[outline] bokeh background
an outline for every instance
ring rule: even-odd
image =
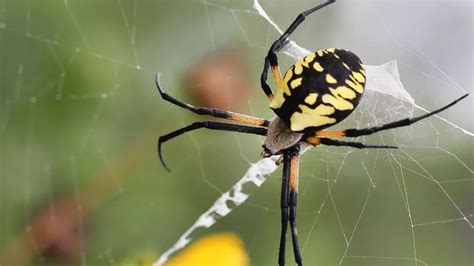
[[[272,117],[258,80],[266,50],[278,34],[252,7],[254,1],[76,0],[0,0],[0,261],[15,265],[107,265],[140,263],[143,259],[155,259],[175,242],[179,237],[216,199],[242,176],[251,163],[258,160],[263,138],[202,130],[179,138],[165,145],[164,152],[172,173],[166,173],[156,155],[156,137],[200,119],[206,119],[166,103],[159,96],[154,85],[155,72],[160,72],[163,86],[173,95],[197,105],[216,106],[262,117]],[[397,151],[359,151],[342,148],[318,148],[304,154],[300,173],[299,234],[306,265],[473,265],[474,182],[473,101],[471,97],[440,115],[453,124],[434,118],[423,123],[361,139],[365,142],[395,144],[402,148]],[[443,105],[467,92],[473,93],[473,1],[340,1],[310,17],[292,37],[302,46],[312,50],[333,47],[347,48],[357,53],[365,63],[375,65],[396,59],[399,64],[401,80],[418,105],[429,110]],[[233,232],[241,237],[253,265],[275,265],[278,251],[280,171],[276,171],[260,189],[248,188],[249,200],[210,229],[197,232],[195,238],[216,232]],[[422,112],[411,104],[385,95],[368,92],[358,111],[336,128],[378,124]],[[280,1],[260,1],[268,14],[284,29],[299,12],[315,5],[317,1]],[[282,55],[280,59],[283,71],[293,64],[294,58]],[[287,249],[288,262],[292,262],[292,251]]]

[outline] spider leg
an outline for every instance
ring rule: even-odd
[[[306,142],[316,146],[317,145],[338,146],[344,146],[356,148],[361,149],[370,148],[391,149],[396,149],[399,147],[387,145],[368,145],[358,142],[353,142],[334,140],[329,138],[311,137],[307,137],[305,140]]]
[[[164,161],[162,153],[162,144],[178,136],[188,132],[202,128],[206,128],[212,130],[227,131],[236,132],[240,132],[259,135],[266,136],[267,129],[263,127],[257,127],[241,125],[225,123],[209,121],[203,121],[201,122],[196,122],[189,125],[180,129],[176,130],[165,135],[159,137],[157,146],[158,154],[162,164],[169,173],[170,170]]]
[[[289,188],[289,195],[288,204],[290,209],[289,218],[292,236],[292,240],[294,256],[297,265],[302,265],[302,258],[299,246],[297,234],[296,220],[297,216],[296,214],[297,208],[298,181],[299,175],[299,159],[300,157],[299,152],[299,148],[291,151],[290,169]]]
[[[283,159],[284,163],[283,168],[283,173],[281,195],[281,232],[279,252],[279,258],[278,262],[280,266],[285,264],[286,236],[287,227],[289,222],[291,230],[293,250],[296,263],[302,266],[302,259],[298,242],[296,224],[296,214],[297,200],[298,184],[299,162],[299,147],[285,151],[283,155]]]
[[[289,190],[290,166],[291,157],[290,153],[286,152],[283,155],[283,165],[282,184],[280,200],[281,216],[281,231],[279,249],[279,253],[278,264],[281,266],[285,265],[286,238],[287,226],[288,228],[289,214],[288,206]]]
[[[217,118],[221,118],[240,122],[253,125],[260,126],[268,126],[270,122],[268,120],[254,117],[237,113],[222,110],[214,108],[196,107],[190,104],[181,101],[171,96],[166,92],[163,89],[160,83],[160,73],[157,73],[156,78],[156,85],[159,92],[162,98],[167,101],[182,108],[186,109],[190,111],[199,115],[209,115]]]
[[[264,92],[270,100],[273,98],[273,93],[270,87],[267,82],[269,68],[271,68],[273,76],[274,75],[277,86],[281,83],[281,76],[278,64],[278,60],[276,54],[278,52],[289,42],[288,38],[293,32],[305,19],[309,15],[315,11],[320,9],[336,1],[334,0],[329,0],[324,3],[303,12],[299,14],[296,18],[288,28],[281,36],[281,37],[274,42],[268,52],[268,54],[265,59],[264,67],[261,76],[261,86]]]
[[[374,133],[385,130],[401,127],[408,126],[419,121],[434,115],[449,108],[465,98],[470,94],[466,94],[452,102],[447,105],[433,111],[420,116],[415,117],[411,118],[407,118],[389,123],[385,124],[381,126],[377,126],[368,128],[358,129],[348,129],[341,131],[317,131],[315,134],[316,137],[355,137],[374,134]]]

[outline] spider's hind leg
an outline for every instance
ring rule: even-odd
[[[171,96],[166,92],[163,89],[160,83],[160,73],[157,73],[156,78],[156,85],[159,92],[162,98],[167,101],[182,108],[186,109],[194,113],[201,115],[208,115],[213,117],[226,119],[253,125],[267,127],[270,123],[268,120],[250,116],[232,112],[218,109],[217,108],[197,107],[179,100]]]

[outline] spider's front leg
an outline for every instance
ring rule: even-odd
[[[267,128],[263,127],[258,127],[242,125],[225,123],[212,121],[203,121],[199,122],[195,122],[187,126],[171,132],[167,134],[160,136],[158,140],[157,146],[158,154],[162,164],[169,173],[170,169],[164,161],[162,153],[162,144],[183,134],[189,132],[199,129],[204,128],[208,128],[206,129],[221,131],[238,132],[251,134],[263,136],[266,136],[267,132]]]
[[[264,92],[271,101],[273,98],[273,93],[270,87],[267,82],[269,68],[271,68],[277,87],[280,84],[282,79],[278,63],[278,59],[276,54],[289,42],[288,38],[300,24],[304,21],[307,16],[316,11],[330,4],[335,2],[335,0],[329,0],[319,5],[300,13],[288,28],[272,45],[268,52],[268,54],[265,59],[264,67],[261,76],[261,86]]]
[[[283,164],[282,184],[280,200],[281,216],[281,233],[280,238],[279,251],[278,264],[281,266],[285,265],[286,238],[286,234],[287,230],[289,217],[288,214],[288,206],[289,188],[290,166],[291,156],[288,151],[283,154],[284,166]]]
[[[162,98],[167,101],[182,108],[186,109],[190,111],[199,115],[208,115],[213,117],[220,118],[257,126],[262,126],[266,127],[269,125],[270,121],[263,119],[246,115],[228,111],[222,110],[215,108],[200,107],[196,107],[192,105],[179,100],[171,96],[166,92],[163,89],[160,83],[160,73],[157,73],[155,82],[158,90]]]
[[[302,259],[299,247],[297,235],[296,220],[297,216],[296,212],[297,204],[298,182],[299,172],[299,160],[300,156],[299,151],[299,145],[284,152],[283,158],[284,162],[283,169],[283,177],[281,195],[281,233],[279,255],[279,265],[285,265],[286,234],[288,223],[290,223],[293,249],[295,260],[298,265],[302,265]]]

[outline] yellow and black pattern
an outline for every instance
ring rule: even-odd
[[[320,130],[338,123],[348,116],[357,106],[364,91],[366,76],[365,70],[360,60],[356,55],[349,51],[341,49],[330,48],[324,50],[320,50],[307,56],[289,69],[284,76],[270,104],[275,113],[295,132],[300,132]]]

